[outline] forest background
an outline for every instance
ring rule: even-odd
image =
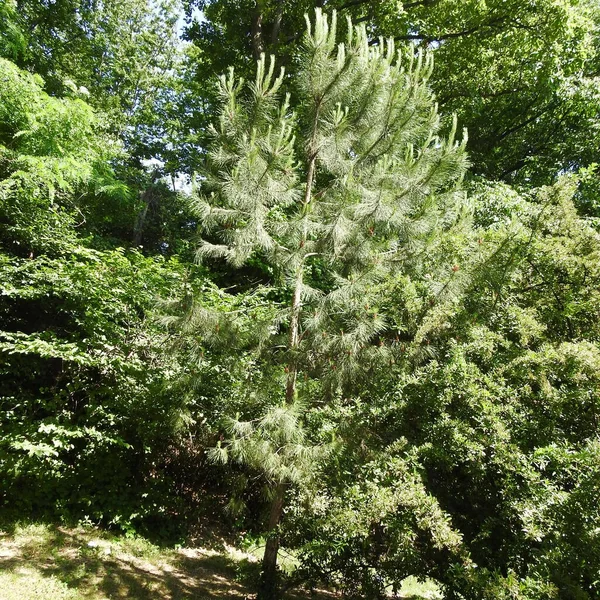
[[[3,0],[0,7],[0,469],[3,514],[86,520],[124,530],[177,535],[203,518],[264,538],[274,558],[261,583],[263,598],[276,595],[278,544],[292,550],[299,563],[293,580],[327,583],[351,597],[375,598],[410,574],[439,581],[447,598],[600,598],[600,328],[599,36],[600,8],[594,0],[245,1]],[[339,18],[338,42],[346,37],[346,15],[363,31],[365,48],[386,48],[383,39],[393,38],[406,62],[406,106],[414,106],[401,147],[411,149],[389,173],[417,172],[410,189],[421,190],[406,222],[388,228],[389,215],[370,225],[355,213],[342,230],[328,219],[346,208],[309,212],[315,240],[293,228],[294,173],[309,182],[307,199],[324,199],[340,182],[358,198],[381,173],[368,170],[348,184],[348,164],[378,121],[352,135],[352,150],[341,157],[312,152],[306,75],[316,63],[335,73],[335,42],[322,31],[329,54],[313,61],[304,15],[308,13],[318,39],[318,8]],[[249,138],[274,157],[280,206],[263,224],[293,223],[281,236],[299,243],[283,262],[262,238],[231,238],[243,216],[233,214],[237,197],[256,197],[248,156],[241,151]],[[237,103],[234,80],[217,79],[231,67],[270,99],[289,97],[298,120],[297,138],[285,137],[292,109],[278,113],[275,101],[259,106],[255,129],[238,126],[253,106],[246,96]],[[377,262],[395,239],[402,251],[401,265]],[[284,273],[288,265],[307,264],[298,288]],[[287,144],[274,153],[268,144],[278,123]],[[354,89],[338,92],[351,116]],[[276,56],[272,78],[264,54]],[[301,307],[312,310],[305,320],[293,316]]]

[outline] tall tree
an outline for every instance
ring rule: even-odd
[[[263,265],[263,281],[254,292],[270,299],[273,309],[257,320],[258,360],[282,387],[271,384],[269,397],[248,385],[248,402],[229,423],[230,440],[213,451],[215,459],[241,461],[259,470],[268,484],[271,501],[260,598],[276,598],[276,570],[280,525],[290,485],[308,481],[320,451],[305,424],[305,414],[310,406],[349,391],[355,381],[381,361],[391,361],[400,348],[393,340],[381,301],[380,282],[392,273],[418,267],[425,262],[425,249],[440,243],[447,231],[461,222],[466,196],[458,189],[466,168],[465,141],[455,142],[456,121],[448,139],[438,138],[439,118],[427,83],[433,67],[430,57],[396,49],[393,40],[371,46],[364,26],[347,25],[346,41],[338,44],[335,12],[330,20],[317,9],[314,24],[308,21],[293,92],[280,101],[279,92],[284,82],[283,70],[276,78],[274,60],[260,56],[254,82],[245,86],[231,71],[218,82],[221,107],[205,175],[195,207],[204,236],[197,251],[200,260],[225,260],[233,269],[254,262]],[[188,325],[200,331],[207,345],[218,343],[219,333],[235,327],[234,315],[212,314],[198,306],[189,316]]]

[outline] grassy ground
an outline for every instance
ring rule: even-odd
[[[168,549],[160,548],[141,538],[128,539],[114,536],[93,528],[72,528],[36,524],[18,525],[0,531],[0,600],[110,600],[122,598],[137,600],[247,598],[250,592],[236,577],[236,573],[255,558],[234,549],[224,542],[212,548],[190,548]],[[317,596],[322,599],[334,596],[324,593]]]
[[[81,527],[75,528],[41,524],[15,524],[0,530],[0,600],[110,600],[124,598],[131,600],[236,599],[252,598],[250,591],[239,579],[238,573],[252,571],[252,563],[257,561],[256,552],[244,553],[228,545],[224,540],[214,539],[206,547],[184,548],[161,548],[142,538],[115,537],[101,530]],[[410,579],[404,581],[402,598],[438,598],[435,586]],[[325,592],[314,594],[297,592],[288,599],[334,600],[338,596]]]
[[[402,583],[400,593],[400,597],[403,598],[417,600],[442,600],[442,594],[438,585],[433,580],[421,581],[417,580],[417,578],[411,576],[405,579]]]

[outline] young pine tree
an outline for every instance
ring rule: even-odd
[[[297,79],[291,83],[292,95],[279,93],[285,82],[283,70],[275,77],[274,59],[259,59],[255,81],[247,85],[230,71],[219,83],[222,105],[204,179],[195,203],[203,238],[198,249],[199,260],[222,259],[235,268],[258,259],[269,266],[270,282],[260,285],[282,300],[256,344],[264,372],[280,374],[281,388],[248,412],[252,417],[230,419],[229,439],[213,451],[214,459],[239,461],[261,470],[270,490],[271,506],[259,599],[276,598],[276,569],[280,526],[289,486],[306,482],[322,450],[311,442],[303,419],[315,397],[315,385],[321,390],[320,401],[332,394],[345,393],[375,362],[392,360],[396,348],[388,340],[385,314],[378,309],[378,291],[387,277],[418,264],[440,232],[454,227],[466,206],[459,186],[466,167],[465,142],[455,142],[456,121],[447,139],[438,138],[439,118],[427,81],[432,69],[432,60],[410,47],[398,52],[392,40],[370,43],[364,28],[347,23],[346,41],[338,44],[335,12],[329,19],[318,10],[312,23],[308,18]],[[203,332],[205,343],[216,344],[219,330],[231,332],[224,320],[231,325],[232,315],[213,315],[199,307],[187,322]]]

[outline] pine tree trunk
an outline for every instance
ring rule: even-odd
[[[276,531],[282,517],[285,497],[285,488],[283,483],[278,483],[272,503],[268,527],[268,537],[263,558],[261,582],[257,600],[277,600],[279,596],[277,581],[277,559],[280,542],[280,538]],[[295,286],[292,302],[290,325],[289,349],[293,352],[299,343],[300,316],[304,266],[302,261],[297,270]],[[288,368],[286,388],[286,401],[289,405],[294,402],[296,394],[297,374],[296,358],[292,355]],[[316,152],[311,151],[307,173],[306,187],[303,203],[304,210],[311,201],[313,181],[316,162]],[[307,237],[307,231],[305,226],[302,237],[302,248]],[[314,131],[311,142],[311,148],[314,148],[316,135]]]
[[[283,484],[279,484],[275,491],[275,496],[272,501],[268,528],[268,536],[262,566],[261,584],[257,600],[277,600],[278,596],[277,567],[277,559],[280,542],[280,538],[276,531],[282,517],[285,494],[285,489]]]
[[[274,497],[272,501],[268,526],[268,534],[262,566],[261,582],[257,600],[276,600],[278,596],[277,567],[277,560],[280,540],[277,528],[282,518],[285,495],[285,488],[283,483],[279,483],[276,488]],[[300,305],[301,299],[300,294],[302,282],[302,267],[298,272],[295,290],[292,303],[292,315],[290,325],[290,348],[294,349],[298,344],[299,322]],[[291,404],[294,400],[296,393],[297,367],[292,359],[288,367],[286,390],[286,403]]]

